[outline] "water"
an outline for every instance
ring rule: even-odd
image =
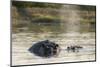
[[[41,22],[41,21],[37,23],[38,22],[33,22],[29,20],[25,19],[21,15],[20,19],[14,18],[13,23],[15,22],[15,24],[13,24],[12,42],[12,65],[20,65],[37,64],[53,63],[68,62],[87,61],[94,61],[95,59],[95,27],[95,23],[94,21],[91,27],[91,20],[93,20],[95,19],[95,15],[94,17],[93,15],[94,19],[85,19],[84,17],[88,18],[92,16],[91,13],[92,12],[86,11],[88,10],[84,11],[80,10],[80,8],[79,6],[63,5],[60,9],[56,9],[57,13],[58,12],[59,20],[57,20],[54,22]],[[47,40],[47,39],[60,45],[61,51],[58,56],[56,56],[49,58],[44,58],[37,56],[36,56],[28,51],[29,48],[35,43],[39,41]],[[84,48],[80,50],[78,51],[80,52],[67,52],[66,50],[67,46],[75,46],[73,45],[81,46]],[[21,13],[25,12],[30,15],[33,15],[29,13],[28,10],[21,10],[24,8],[20,8]],[[46,8],[38,8],[41,10],[45,9],[44,10],[44,14]],[[39,19],[37,16],[35,19]],[[34,20],[34,19],[32,16],[31,18]],[[24,16],[25,17],[27,16],[28,18],[28,15]],[[94,12],[92,13],[94,14],[96,13]],[[53,8],[52,10],[50,9],[52,12]],[[46,15],[49,16],[49,14]],[[38,13],[41,14],[42,14],[42,13]],[[24,19],[21,19],[22,18]],[[25,24],[26,23],[28,24]]]
[[[88,33],[78,34],[76,39],[76,36],[70,33],[64,33],[56,35],[56,37],[57,38],[52,38],[55,37],[55,35],[54,35],[51,33],[41,33],[43,34],[39,33],[38,34],[32,33],[14,33],[16,34],[12,34],[12,45],[13,43],[12,48],[12,64],[15,65],[20,65],[35,64],[39,64],[52,63],[67,62],[83,61],[90,61],[95,60],[95,41],[94,37],[95,33]],[[61,48],[61,51],[59,55],[55,57],[48,58],[44,58],[36,56],[35,55],[30,53],[28,50],[32,45],[33,44],[39,41],[43,40],[47,39],[46,38],[50,40],[51,41],[55,42],[59,44]],[[71,46],[69,45],[79,45],[83,47],[83,49],[78,52],[68,52],[65,50],[67,46]],[[73,43],[74,42],[76,43]]]

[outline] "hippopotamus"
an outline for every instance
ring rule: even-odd
[[[76,52],[80,52],[78,51],[84,47],[78,46],[68,46],[67,49],[68,53],[69,51]]]
[[[59,45],[55,43],[48,40],[43,40],[45,41],[36,42],[38,43],[33,44],[33,46],[29,48],[29,51],[34,54],[41,57],[50,57],[54,56],[58,54],[60,50]]]

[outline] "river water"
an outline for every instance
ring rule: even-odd
[[[12,23],[13,23],[12,26],[12,65],[22,65],[39,64],[53,63],[70,62],[88,61],[94,61],[95,59],[95,53],[96,55],[95,46],[96,48],[95,43],[95,11],[91,11],[87,10],[83,11],[84,10],[80,10],[80,6],[63,5],[61,8],[62,9],[57,10],[56,15],[57,13],[57,17],[55,19],[51,19],[54,18],[53,15],[49,14],[49,10],[45,10],[46,8],[39,8],[41,11],[39,12],[38,12],[39,10],[36,11],[36,17],[35,18],[30,15],[32,15],[35,16],[35,13],[32,14],[30,11],[29,9],[21,8],[20,9],[18,13],[20,14],[17,18],[15,14],[11,14],[14,15]],[[33,44],[38,42],[40,41],[47,40],[47,39],[58,44],[60,44],[59,45],[61,49],[60,53],[56,56],[48,58],[43,58],[35,55],[29,52],[28,50]],[[73,46],[75,45],[84,47],[82,48],[84,49],[80,49],[79,52],[70,52],[66,51],[66,48],[69,46]],[[56,11],[50,9],[52,13]],[[15,9],[15,13],[17,13],[18,9],[18,7],[16,11]],[[30,18],[31,17],[31,19],[27,19],[25,18]],[[35,9],[31,10],[31,11],[35,11],[33,10]],[[48,14],[45,13],[47,12]],[[37,16],[39,15],[40,17]],[[27,15],[28,13],[29,15]],[[46,19],[47,18],[49,19]]]
[[[52,33],[27,33],[21,32],[23,33],[13,33],[12,36],[12,65],[22,65],[37,64],[53,63],[68,62],[86,61],[94,61],[95,59],[95,33],[64,33],[56,34],[56,35]],[[45,40],[47,39],[58,44],[59,44],[59,45],[61,49],[61,51],[58,56],[49,58],[44,58],[36,56],[28,51],[29,48],[35,43],[39,41],[41,41]],[[78,52],[67,52],[66,49],[67,46],[72,46],[70,45],[74,46],[72,45],[79,45],[83,47],[83,49],[82,49]]]

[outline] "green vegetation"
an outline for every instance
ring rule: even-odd
[[[67,16],[66,15],[66,19],[65,17],[61,17],[59,13],[59,9],[64,5],[62,4],[46,3],[34,2],[30,2],[16,1],[12,1],[12,8],[13,6],[12,13],[13,13],[12,16],[13,21],[12,24],[13,28],[13,32],[24,32],[22,31],[27,32],[54,32],[56,33],[65,32],[66,28],[65,30],[67,22],[63,21],[64,20],[69,20]],[[81,32],[87,31],[88,32],[94,32],[95,30],[95,11],[96,7],[94,6],[90,6],[76,5],[72,5],[74,6],[78,6],[80,7],[79,14],[81,18],[81,20],[79,17],[80,25],[82,25],[83,26],[80,31]]]
[[[88,6],[87,8],[87,5],[80,5],[80,9],[83,10],[91,11],[95,11],[96,10],[96,6]]]
[[[38,2],[30,2],[16,1],[12,1],[12,5],[17,7],[20,8],[32,7],[30,8],[34,7],[47,8],[60,8],[65,4],[61,4],[49,3],[44,3],[40,2],[42,3]],[[76,5],[79,6],[81,10],[95,11],[96,9],[96,7],[94,6],[89,6],[89,4],[87,8],[87,5]]]
[[[36,3],[32,2],[28,2],[18,1],[14,1],[13,0],[12,5],[18,7],[19,8],[32,7],[39,7],[43,8],[41,7],[46,8],[59,8],[63,5],[57,4],[46,3],[34,2]]]

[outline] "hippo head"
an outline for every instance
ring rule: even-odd
[[[41,41],[34,44],[33,45],[30,49],[29,47],[29,51],[34,54],[41,57],[51,57],[57,54],[57,50],[60,50],[58,49],[59,45],[55,43],[48,40],[43,40],[45,41]]]

